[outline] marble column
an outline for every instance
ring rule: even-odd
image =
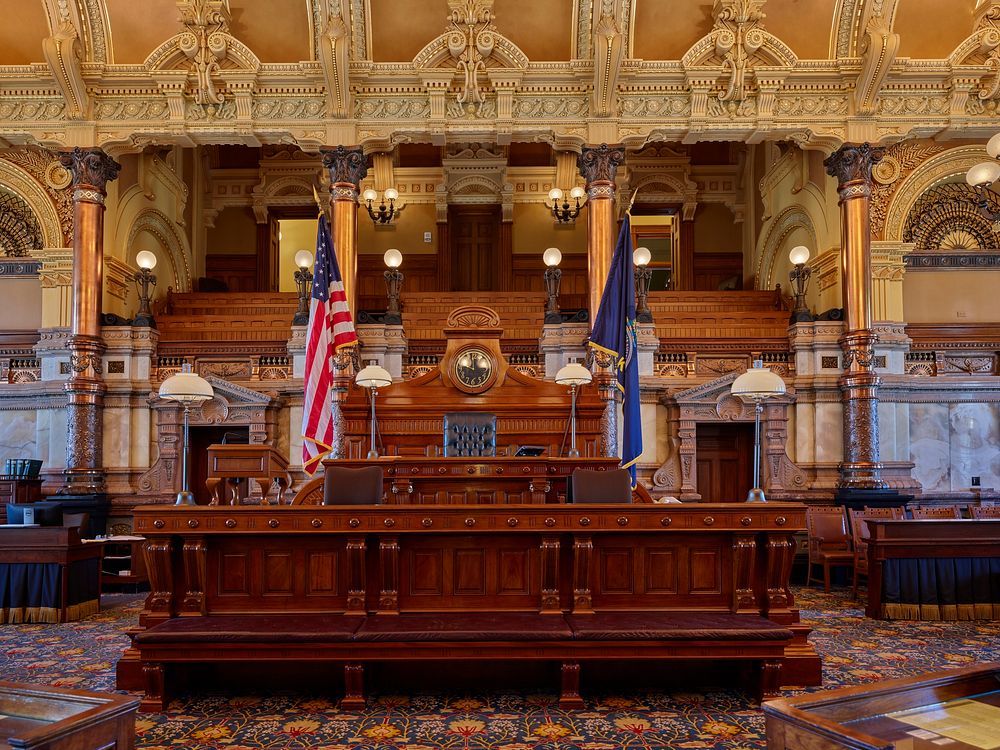
[[[624,147],[602,144],[598,147],[585,147],[578,158],[577,164],[581,175],[585,178],[588,198],[588,275],[589,311],[591,327],[595,319],[608,275],[615,247],[617,228],[614,200],[616,190],[615,177],[618,166],[625,162]]]
[[[74,214],[71,332],[69,341],[71,374],[65,385],[67,396],[67,427],[65,480],[60,494],[91,494],[105,491],[102,449],[102,410],[105,387],[102,371],[103,342],[101,332],[103,281],[103,251],[106,184],[117,177],[121,166],[99,148],[77,148],[60,154],[60,162],[72,175],[71,185]]]
[[[329,172],[330,184],[331,234],[333,240],[349,308],[353,316],[357,316],[357,225],[359,185],[367,174],[367,160],[361,148],[349,148],[340,145],[334,149],[322,150],[322,164]]]
[[[840,467],[839,487],[849,490],[883,489],[887,486],[881,477],[878,423],[878,391],[881,381],[875,372],[875,345],[878,338],[873,329],[872,301],[870,201],[873,167],[883,156],[884,148],[865,143],[849,144],[842,147],[824,161],[828,174],[837,178],[842,222],[842,261],[845,331],[839,342],[843,353],[843,371],[839,380],[844,410],[844,457]]]

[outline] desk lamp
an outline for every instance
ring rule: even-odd
[[[763,410],[763,400],[785,394],[785,384],[781,377],[764,367],[762,360],[754,360],[752,367],[735,379],[731,386],[731,393],[754,404],[755,424],[754,455],[753,461],[754,477],[754,486],[748,493],[747,502],[767,502],[764,493],[760,486],[760,416]]]
[[[212,385],[193,371],[189,363],[184,363],[181,371],[167,378],[161,385],[158,393],[161,398],[179,403],[183,408],[183,435],[181,489],[176,498],[176,505],[195,505],[194,494],[188,488],[189,417],[190,405],[202,403],[215,397]]]
[[[358,373],[355,379],[357,385],[370,391],[371,408],[370,427],[370,449],[366,458],[370,460],[378,458],[379,454],[376,447],[376,420],[375,403],[378,388],[388,386],[392,384],[391,374],[379,365],[369,364]]]
[[[571,362],[560,369],[557,373],[555,379],[556,383],[569,386],[571,393],[571,447],[567,455],[571,458],[578,458],[580,454],[577,448],[576,437],[576,417],[575,408],[577,388],[592,382],[592,374],[588,369],[578,362]]]

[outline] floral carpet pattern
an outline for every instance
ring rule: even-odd
[[[397,695],[375,695],[363,712],[342,712],[328,696],[295,694],[241,695],[237,690],[224,695],[197,696],[173,702],[165,714],[140,714],[137,723],[137,747],[149,750],[196,748],[203,750],[388,750],[652,750],[663,748],[738,750],[766,747],[762,713],[745,695],[737,690],[591,695],[585,710],[559,710],[554,693],[534,693],[529,689],[520,693]],[[1000,660],[1000,622],[967,623],[885,622],[868,620],[844,589],[828,595],[800,587],[797,592],[803,620],[814,627],[811,638],[824,660],[824,687],[861,684],[979,662]],[[0,680],[112,691],[115,663],[128,641],[125,630],[135,625],[142,596],[117,595],[104,598],[102,613],[81,622],[58,625],[0,625]]]

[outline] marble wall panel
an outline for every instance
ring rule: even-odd
[[[843,460],[843,412],[841,403],[820,403],[816,405],[815,428],[815,462],[839,462]]]
[[[6,459],[30,459],[39,458],[36,439],[36,416],[34,410],[12,410],[10,411],[0,411],[0,472]]]
[[[964,403],[951,405],[949,412],[951,468],[951,491],[970,489],[972,476],[979,476],[982,487],[1000,488],[1000,404],[985,404]]]
[[[909,406],[909,418],[910,443],[909,450],[910,460],[914,462],[913,477],[920,482],[925,492],[943,492],[951,490],[951,461],[949,405],[937,403],[916,403]]]

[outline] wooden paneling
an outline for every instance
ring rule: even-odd
[[[385,311],[387,303],[387,293],[384,275],[386,268],[382,255],[370,254],[359,254],[358,259],[358,274],[357,285],[359,310],[370,311]],[[400,296],[402,307],[406,315],[409,297],[415,293],[434,292],[438,287],[438,256],[434,254],[405,254],[400,270],[405,275]]]
[[[577,310],[586,308],[588,297],[587,255],[582,253],[564,254],[559,267],[562,272],[560,283],[559,305],[562,310]],[[512,289],[517,292],[536,292],[544,295],[546,291],[544,280],[545,267],[540,252],[536,254],[515,254],[512,258]]]
[[[706,424],[697,425],[696,438],[697,449],[696,458],[698,490],[703,502],[723,502],[744,497],[752,485],[753,425],[749,424],[718,423]]]
[[[504,289],[503,281],[510,267],[509,248],[505,253],[501,241],[500,206],[449,206],[449,232],[451,244],[451,291],[496,291]]]
[[[737,290],[742,288],[743,266],[743,253],[695,253],[693,255],[693,290],[698,291],[717,291],[721,283],[730,281],[733,277],[737,277],[734,285]]]
[[[258,291],[258,275],[257,256],[252,254],[207,254],[206,259],[206,277],[224,283],[229,292],[245,293]]]

